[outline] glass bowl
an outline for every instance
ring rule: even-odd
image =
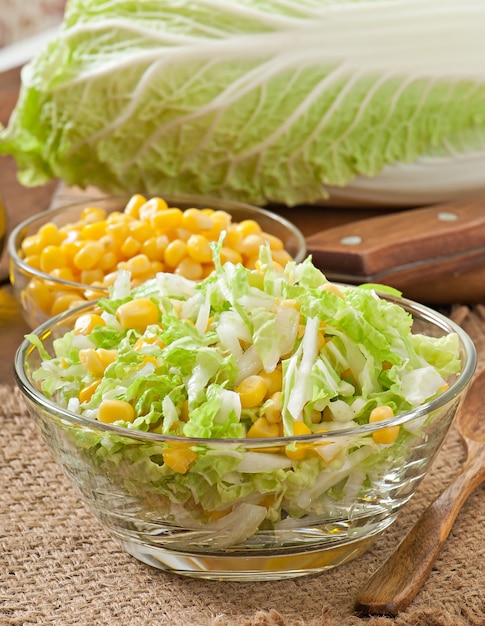
[[[476,365],[476,351],[468,335],[449,319],[422,305],[388,295],[381,296],[400,305],[413,317],[413,330],[438,338],[454,331],[458,336],[462,371],[448,378],[448,388],[439,396],[413,410],[378,423],[369,423],[315,434],[276,438],[210,439],[178,437],[134,430],[93,420],[56,405],[38,389],[34,374],[41,361],[40,353],[26,339],[19,348],[15,360],[16,381],[48,447],[91,511],[128,554],[147,564],[177,574],[206,579],[241,581],[284,579],[317,573],[350,561],[365,552],[392,523],[424,477],[451,424],[458,405],[470,381]],[[96,310],[96,304],[88,304],[43,323],[34,333],[51,355],[54,341],[72,327],[81,313]],[[188,453],[206,461],[197,470],[175,469],[168,460],[171,454],[183,457]],[[398,425],[400,434],[394,443],[379,443],[369,455],[371,440],[379,431]],[[214,507],[222,493],[238,494],[230,509]],[[337,464],[332,461],[336,451],[345,450],[346,457]],[[232,471],[234,458],[246,460],[238,472]],[[227,470],[221,473],[221,460],[227,461]],[[270,508],[277,518],[266,517]],[[308,453],[314,461],[305,465]]]
[[[122,212],[128,201],[129,197],[101,197],[103,198],[85,200],[37,214],[20,223],[11,233],[8,244],[8,251],[10,258],[10,279],[23,316],[30,328],[34,328],[50,318],[66,310],[78,306],[87,300],[93,300],[108,294],[108,288],[99,281],[87,283],[78,282],[43,271],[36,265],[27,262],[21,250],[22,242],[28,237],[37,233],[48,224],[54,223],[58,228],[77,222],[87,207],[102,208],[109,216]],[[306,256],[306,248],[304,236],[298,228],[289,221],[275,213],[246,204],[227,200],[186,195],[164,195],[163,198],[170,207],[177,207],[184,211],[190,208],[203,209],[207,208],[228,213],[233,225],[248,220],[255,220],[264,232],[281,240],[287,253],[298,262]],[[128,252],[120,259],[122,263],[139,254],[140,250],[136,248],[132,253]],[[156,272],[158,263],[153,263],[153,276]],[[145,271],[144,278],[151,277]],[[191,234],[187,232],[183,236],[187,237]],[[72,265],[72,259],[67,263]]]

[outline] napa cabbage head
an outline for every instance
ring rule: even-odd
[[[329,187],[345,187],[358,177],[373,178],[390,165],[410,163],[424,156],[435,158],[485,152],[485,3],[479,0],[306,0],[138,0],[69,0],[62,29],[23,70],[21,94],[9,124],[0,134],[0,153],[15,155],[24,185],[39,185],[56,176],[78,186],[96,185],[106,192],[176,193],[181,192],[233,198],[259,204],[275,202],[291,205],[326,199]]]

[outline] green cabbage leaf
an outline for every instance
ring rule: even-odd
[[[365,181],[396,165],[415,163],[419,158],[454,159],[464,155],[485,154],[485,3],[481,0],[221,0],[69,0],[62,29],[23,70],[21,92],[8,126],[0,130],[0,152],[16,157],[21,183],[31,187],[59,177],[69,185],[96,186],[109,193],[169,194],[181,192],[238,199],[256,204],[281,203],[289,206],[327,199],[330,188],[342,188],[363,177]]]

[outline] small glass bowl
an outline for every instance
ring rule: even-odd
[[[439,396],[416,409],[384,421],[325,433],[269,439],[192,439],[135,431],[92,420],[59,407],[38,389],[33,374],[40,364],[40,353],[26,339],[20,346],[15,359],[16,379],[25,401],[51,452],[94,515],[127,552],[143,562],[169,572],[206,579],[241,581],[285,579],[320,572],[347,562],[362,554],[396,518],[399,511],[413,495],[441,445],[476,367],[476,351],[470,338],[461,328],[439,313],[411,301],[384,296],[400,304],[413,316],[415,331],[439,337],[452,332],[458,333],[462,371],[448,380],[449,388]],[[166,449],[183,446],[211,459],[239,455],[248,459],[244,473],[217,475],[212,459],[203,475],[192,473],[192,465],[185,474],[176,473],[163,463],[162,454]],[[313,448],[312,453],[331,456],[335,447],[345,449],[352,470],[325,461],[317,472],[308,471],[304,483],[294,481],[294,467],[298,459],[289,462],[285,450],[290,443],[297,452],[300,447]],[[51,355],[53,341],[71,328],[80,313],[90,311],[95,305],[88,304],[43,324],[34,332]],[[378,430],[391,425],[400,425],[400,435],[395,443],[378,447],[370,457],[359,456],[370,446],[361,445]],[[241,496],[231,511],[211,510],[212,495],[226,489],[239,490]],[[281,482],[271,484],[259,462],[263,457],[281,465]],[[264,520],[267,507],[276,507],[281,521]],[[172,500],[166,493],[177,494]]]
[[[32,329],[60,312],[94,299],[107,295],[107,288],[74,282],[52,276],[26,263],[20,252],[22,242],[25,238],[38,232],[41,227],[51,222],[60,227],[77,221],[86,207],[98,207],[105,210],[107,214],[123,210],[129,199],[128,197],[101,197],[103,198],[85,200],[37,214],[20,223],[11,233],[8,244],[8,251],[10,258],[10,279],[24,319]],[[248,219],[256,220],[264,232],[275,236],[282,241],[287,252],[298,262],[302,261],[306,254],[306,246],[304,237],[300,230],[288,220],[272,212],[242,203],[220,199],[185,195],[162,195],[170,207],[177,207],[183,210],[190,208],[210,208],[230,213],[233,224]]]

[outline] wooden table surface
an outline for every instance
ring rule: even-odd
[[[13,158],[0,156],[0,196],[7,210],[7,234],[16,225],[29,216],[47,209],[55,204],[67,203],[74,197],[78,197],[82,190],[60,189],[60,181],[53,181],[44,187],[27,188],[18,183],[16,163]],[[13,383],[13,359],[15,352],[25,333],[29,330],[22,318],[14,300],[12,290],[8,280],[8,254],[4,249],[0,269],[0,355],[0,382]],[[297,211],[290,209],[277,209],[280,213],[294,222],[306,236],[318,230],[383,213],[381,209],[359,209],[299,207]],[[6,126],[18,97],[20,82],[20,67],[0,74],[0,124]]]

